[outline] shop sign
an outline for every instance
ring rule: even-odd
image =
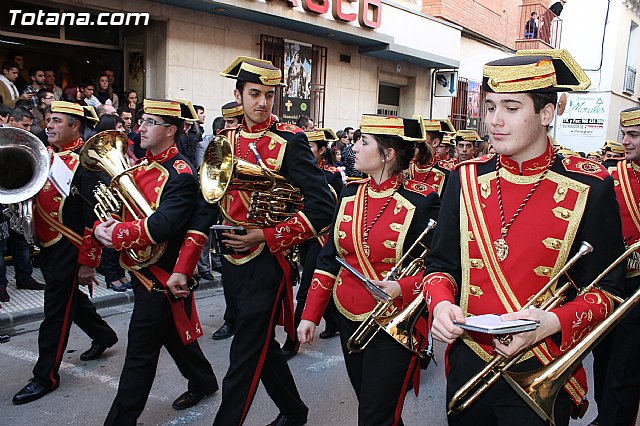
[[[597,94],[573,94],[562,94],[559,100],[557,112],[558,116],[561,120],[559,124],[560,133],[564,135],[575,135],[604,138],[605,136],[605,126],[608,114],[607,110],[607,106],[602,96]]]
[[[381,23],[381,16],[382,4],[381,0],[278,0],[286,3],[289,7],[296,8],[300,6],[308,13],[320,15],[328,14],[331,9],[332,16],[336,21],[349,22],[353,22],[357,19],[360,26],[364,28],[375,29],[380,27]],[[356,2],[358,5],[356,14],[355,7]],[[275,0],[269,2],[275,2]]]

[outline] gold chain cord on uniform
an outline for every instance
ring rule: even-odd
[[[501,155],[499,154],[496,159],[496,168],[497,182],[496,180],[498,201],[500,211],[501,227],[501,234],[503,239],[507,237],[508,230],[534,193],[544,179],[555,159],[555,153],[552,157],[551,160],[541,175],[518,208],[508,223],[505,222],[505,218],[501,190],[501,180],[499,171],[501,167],[500,161]]]
[[[364,219],[363,223],[364,227],[363,236],[363,240],[365,244],[367,243],[368,235],[370,231],[392,200],[394,195],[402,184],[402,181],[400,181],[398,186],[394,190],[378,213],[373,220],[371,224],[367,228],[368,216],[368,200],[369,196],[368,193],[370,185],[368,181],[366,189],[365,190],[364,205]]]

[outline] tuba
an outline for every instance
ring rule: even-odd
[[[273,172],[266,167],[255,147],[255,143],[251,143],[249,147],[256,157],[258,164],[253,164],[234,156],[232,146],[226,136],[218,135],[211,142],[205,152],[203,162],[200,168],[200,179],[201,189],[204,199],[211,204],[218,202],[231,190],[251,191],[249,204],[248,221],[244,221],[231,218],[221,202],[219,205],[220,211],[224,219],[233,224],[248,227],[271,227],[290,218],[302,208],[304,197],[300,189],[295,186],[292,182]]]
[[[33,216],[33,198],[47,181],[49,168],[49,158],[46,147],[36,136],[22,129],[7,127],[0,127],[0,134],[0,179],[0,204],[4,205],[3,214],[8,217],[11,229],[24,235],[26,241],[30,244],[35,244]]]
[[[418,342],[414,335],[414,328],[415,324],[426,305],[423,297],[418,297],[400,312],[396,313],[392,298],[379,298],[372,292],[378,302],[372,311],[351,336],[347,342],[347,347],[352,354],[364,350],[381,329],[406,348],[423,356],[418,347]],[[424,260],[429,251],[424,241],[428,233],[436,227],[436,221],[430,219],[426,227],[410,247],[387,275],[385,279],[393,281],[408,276],[415,276],[424,266]],[[420,255],[413,257],[410,263],[403,267],[403,263],[412,256],[413,251],[420,246],[422,250]],[[371,292],[370,287],[365,287]]]
[[[121,131],[111,130],[98,133],[86,141],[82,148],[80,155],[80,162],[83,167],[93,171],[104,171],[111,179],[111,184],[108,186],[103,183],[97,186],[93,193],[97,202],[94,211],[99,219],[104,223],[114,215],[119,215],[123,207],[137,220],[149,216],[155,212],[155,208],[149,202],[138,188],[132,175],[133,171],[148,164],[145,158],[135,166],[129,167],[126,154],[128,147],[126,136]],[[132,268],[137,270],[155,263],[163,255],[166,248],[166,243],[160,243],[140,249],[128,249],[124,252],[136,264]]]

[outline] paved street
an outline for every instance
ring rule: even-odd
[[[61,387],[40,400],[24,406],[12,406],[11,397],[31,376],[31,369],[37,356],[37,321],[5,330],[13,336],[10,342],[0,346],[0,362],[2,366],[2,379],[0,383],[0,423],[7,426],[16,425],[42,426],[59,425],[102,425],[116,391],[126,346],[126,335],[132,304],[103,308],[101,313],[118,333],[121,341],[98,361],[84,362],[79,360],[79,354],[90,346],[89,340],[77,327],[73,326],[61,373]],[[317,340],[312,347],[305,348],[289,362],[303,398],[310,408],[309,425],[356,425],[356,401],[347,379],[337,337],[329,340]],[[145,410],[139,420],[139,425],[210,425],[220,402],[220,391],[193,409],[177,412],[171,408],[171,402],[186,389],[186,383],[164,350],[160,359],[157,377]],[[407,425],[445,425],[444,402],[443,347],[438,347],[438,366],[431,365],[422,375],[420,396],[416,398],[412,393],[407,396],[403,417]],[[231,340],[213,341],[210,336],[222,323],[224,300],[220,289],[209,289],[197,292],[200,317],[206,332],[200,343],[221,382],[228,365],[228,351]],[[246,425],[264,425],[273,420],[278,413],[263,388],[259,388]],[[586,420],[571,425],[586,425]],[[590,412],[585,419],[593,419]]]

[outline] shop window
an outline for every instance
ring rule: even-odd
[[[282,70],[286,87],[279,91],[274,107],[274,114],[278,115],[283,122],[295,123],[299,116],[309,116],[318,128],[324,126],[325,87],[327,67],[327,51],[326,47],[265,35],[261,35],[261,58],[270,61]]]

